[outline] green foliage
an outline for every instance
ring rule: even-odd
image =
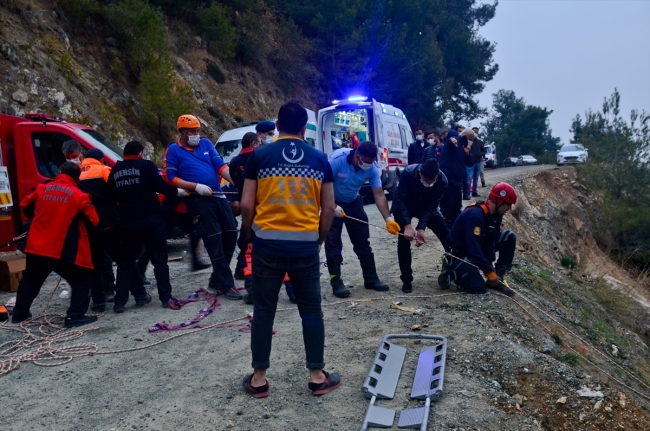
[[[114,33],[116,38],[126,53],[126,64],[135,82],[139,82],[141,73],[161,60],[168,58],[169,54],[168,37],[164,16],[160,9],[150,5],[146,0],[121,0],[105,8],[105,14]]]
[[[572,367],[575,367],[581,364],[581,360],[580,356],[574,353],[567,353],[559,359],[566,363]]]
[[[561,338],[558,334],[552,334],[551,337],[558,346],[559,346],[563,344],[563,340]]]
[[[310,53],[311,47],[308,40],[303,37],[300,30],[292,19],[281,19],[280,24],[276,36],[276,40],[277,44],[276,48],[272,53],[273,63],[279,75],[281,84],[287,92],[293,91],[294,85],[302,82],[306,79],[313,77],[315,73],[306,61],[306,57]]]
[[[78,31],[79,27],[84,24],[94,15],[100,14],[103,8],[97,0],[58,0],[58,3],[64,11],[71,25],[74,27],[75,31]]]
[[[650,113],[632,110],[629,122],[625,121],[620,114],[620,95],[616,89],[610,98],[606,98],[601,111],[587,111],[583,120],[578,114],[573,121],[572,130],[574,136],[572,142],[585,146],[589,151],[589,163],[577,167],[578,179],[600,195],[599,205],[591,207],[591,215],[599,243],[610,250],[611,255],[623,261],[629,261],[643,268],[650,263],[650,168]]]
[[[237,34],[236,55],[238,59],[245,64],[258,67],[265,63],[266,58],[270,57],[271,47],[270,43],[272,30],[271,15],[258,13],[253,11],[246,11],[238,15],[235,21]]]
[[[493,104],[491,112],[484,124],[484,141],[496,144],[498,160],[502,160],[508,157],[513,157],[526,154],[541,156],[548,150],[553,152],[561,139],[552,137],[552,131],[549,126],[549,116],[554,111],[544,108],[526,104],[523,98],[517,98],[513,90],[500,90],[493,95]],[[553,153],[553,162],[556,160]]]
[[[70,82],[72,77],[72,58],[68,53],[64,53],[60,58],[58,64],[60,70],[65,77],[68,82]]]
[[[230,58],[235,56],[236,50],[236,32],[230,21],[228,9],[219,3],[213,2],[210,6],[200,9],[197,13],[197,17],[201,30],[209,44],[209,50],[214,54],[224,58]]]
[[[577,262],[576,264],[575,260],[568,256],[562,256],[560,260],[560,262],[562,266],[570,269],[575,269],[577,266]]]
[[[145,123],[157,127],[157,140],[165,141],[165,125],[174,123],[177,117],[194,109],[195,102],[191,87],[187,83],[176,78],[173,66],[170,60],[158,62],[156,67],[148,70],[142,74],[140,84],[137,89],[142,101],[142,117]]]

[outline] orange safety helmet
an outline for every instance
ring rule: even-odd
[[[201,125],[199,121],[195,116],[191,115],[182,115],[178,118],[177,125],[177,130],[181,131],[180,130],[184,128],[191,129],[201,128]]]
[[[493,202],[498,206],[505,204],[515,205],[517,200],[517,194],[514,188],[510,185],[504,182],[500,182],[494,186],[491,190],[488,199]]]

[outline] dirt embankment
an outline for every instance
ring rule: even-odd
[[[390,333],[410,333],[413,325],[421,325],[421,332],[446,336],[449,344],[443,395],[432,407],[428,430],[650,430],[647,396],[650,391],[632,378],[649,380],[648,346],[613,310],[596,278],[605,264],[591,264],[591,253],[603,259],[589,238],[588,223],[576,194],[589,195],[571,185],[572,169],[566,168],[529,177],[508,177],[521,193],[521,209],[504,223],[517,233],[521,247],[509,282],[520,294],[516,302],[495,293],[475,296],[440,291],[436,283],[440,253],[431,233],[429,245],[414,250],[414,294],[401,295],[395,238],[380,230],[371,229],[371,240],[381,277],[392,289],[384,295],[363,288],[360,268],[345,233],[343,279],[354,287],[348,302],[332,297],[325,268],[321,277],[326,328],[326,369],[342,373],[342,387],[318,399],[308,392],[300,318],[282,290],[280,297],[269,373],[270,397],[256,400],[241,391],[240,382],[250,370],[250,337],[238,327],[211,328],[153,346],[170,334],[147,334],[147,328],[160,321],[176,324],[195,316],[204,303],[191,304],[179,311],[164,310],[155,303],[137,310],[130,301],[125,314],[106,313],[90,331],[64,344],[93,343],[99,351],[58,367],[40,367],[26,361],[18,369],[0,377],[0,422],[8,430],[117,430],[138,429],[161,430],[358,430],[369,402],[360,391],[383,335]],[[421,404],[409,398],[419,351],[427,342],[402,341],[408,351],[395,398],[376,403],[400,411]],[[207,284],[208,272],[190,273],[185,262],[170,263],[174,295],[180,298]],[[238,319],[237,324],[245,322],[246,304],[225,300],[202,325]],[[56,283],[56,277],[50,277],[31,311],[42,312]],[[570,253],[580,263],[572,272],[559,266],[559,256]],[[389,307],[394,299],[423,311],[415,315]],[[603,392],[604,400],[580,397],[577,391],[584,387]],[[48,311],[62,314],[68,304],[54,295]],[[19,338],[20,332],[0,329],[0,344]],[[182,241],[170,242],[170,255],[178,256],[187,245]],[[374,205],[367,205],[370,222],[381,224],[381,216]],[[636,312],[633,304],[625,303],[628,314]],[[600,367],[595,368],[570,348]],[[581,233],[571,233],[580,222]],[[0,302],[10,297],[2,292]],[[155,295],[155,281],[150,290]]]

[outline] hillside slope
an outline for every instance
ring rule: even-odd
[[[66,116],[71,120],[91,125],[122,145],[133,138],[147,142],[154,141],[153,137],[143,135],[145,128],[139,119],[139,103],[134,96],[136,88],[128,76],[120,59],[121,48],[99,22],[95,32],[76,32],[54,0],[18,0],[0,2],[0,87],[0,111],[16,115],[37,111]],[[198,37],[187,47],[177,49],[177,35],[170,33],[170,50],[176,76],[191,86],[197,107],[195,112],[203,121],[205,135],[214,141],[226,129],[236,127],[238,122],[274,118],[280,105],[293,97],[313,109],[308,92],[298,87],[292,94],[287,94],[265,74],[251,67],[244,67],[234,62],[225,62],[208,53],[205,43]]]

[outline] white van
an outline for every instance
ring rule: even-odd
[[[251,132],[256,132],[255,128],[258,122],[251,122],[245,126],[229,130],[225,132],[220,136],[215,145],[216,150],[225,162],[229,163],[231,159],[238,155],[241,150],[241,141],[246,133]],[[313,146],[316,146],[317,128],[315,112],[307,109],[308,117],[307,129],[305,135],[305,140]],[[276,137],[279,135],[276,129]]]
[[[355,135],[359,142],[372,141],[379,147],[377,162],[382,173],[382,187],[389,192],[389,200],[396,194],[400,171],[408,166],[408,147],[415,139],[406,117],[401,110],[391,105],[380,103],[375,100],[367,101],[367,97],[361,96],[353,96],[345,100],[334,101],[332,106],[319,110],[318,115],[318,137],[317,148],[329,155],[340,147],[352,147]],[[360,194],[365,195],[370,193],[369,185],[365,185]]]

